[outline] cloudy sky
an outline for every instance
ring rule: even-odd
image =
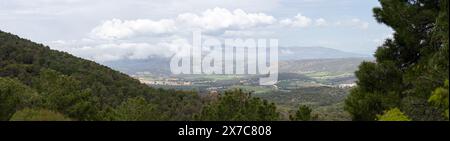
[[[124,59],[145,59],[153,55],[170,56],[180,47],[189,47],[191,43],[191,35],[193,30],[201,30],[206,37],[229,38],[274,38],[279,40],[280,46],[296,46],[307,47],[316,46],[332,48],[362,54],[372,54],[385,38],[390,37],[392,32],[390,28],[377,23],[372,16],[372,8],[379,5],[377,0],[0,0],[0,30],[7,31],[32,40],[49,45],[51,48],[66,51],[81,57],[101,62]]]

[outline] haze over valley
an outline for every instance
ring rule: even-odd
[[[271,86],[260,86],[258,79],[262,75],[228,75],[224,74],[210,75],[201,74],[197,75],[173,75],[170,71],[170,58],[154,57],[144,60],[126,60],[103,62],[108,66],[120,71],[124,72],[140,81],[148,86],[167,89],[190,90],[198,91],[201,95],[206,97],[220,93],[222,93],[227,90],[239,88],[253,93],[255,96],[272,101],[283,107],[286,120],[289,112],[296,109],[300,105],[308,105],[313,107],[315,112],[320,118],[317,120],[349,120],[349,116],[343,111],[343,101],[348,94],[350,89],[356,86],[354,73],[363,61],[373,61],[372,57],[354,53],[350,53],[334,49],[319,47],[283,47],[278,49],[280,54],[278,83]],[[331,114],[334,111],[339,111]]]

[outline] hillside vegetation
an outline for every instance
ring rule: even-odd
[[[199,97],[194,92],[156,89],[151,88],[128,76],[91,61],[78,58],[66,53],[52,50],[48,47],[41,44],[37,44],[14,35],[0,31],[0,120],[8,120],[18,111],[25,108],[32,108],[22,111],[20,115],[27,115],[22,112],[39,113],[45,109],[56,112],[75,120],[134,120],[135,114],[147,113],[139,120],[186,120],[191,119],[192,115],[200,110],[202,103]],[[140,110],[138,107],[144,105],[149,107]],[[123,116],[123,112],[128,112],[127,116]],[[141,105],[136,105],[136,98]],[[128,105],[127,110],[121,110]],[[35,112],[34,109],[40,109]]]

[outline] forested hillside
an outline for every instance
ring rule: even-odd
[[[277,120],[278,116],[275,105],[264,100],[252,98],[250,94],[237,90],[226,92],[223,97],[219,95],[215,101],[205,100],[193,91],[183,91],[156,89],[149,87],[126,75],[94,62],[75,57],[67,53],[52,50],[42,44],[38,44],[11,34],[0,31],[0,121],[5,120],[119,120],[123,121],[138,120]],[[213,111],[220,113],[228,111],[228,115],[233,118],[218,117],[214,114],[208,114]],[[246,104],[248,112],[244,111],[240,112],[229,109],[237,107]],[[230,106],[227,108],[215,105],[225,105]],[[201,112],[204,106],[209,110]],[[266,107],[271,109],[264,112]]]
[[[375,52],[376,62],[365,62],[360,65],[359,69],[356,73],[358,87],[352,90],[351,94],[346,101],[346,109],[352,116],[354,120],[448,120],[449,99],[448,95],[449,63],[449,36],[448,13],[449,11],[448,0],[380,0],[382,6],[373,10],[377,21],[391,27],[395,32],[393,38],[388,40]]]
[[[201,108],[201,102],[199,97],[194,92],[154,89],[142,84],[138,81],[126,75],[103,66],[91,61],[78,58],[66,53],[53,50],[41,44],[37,44],[14,35],[0,31],[0,120],[7,120],[13,117],[20,118],[13,114],[22,109],[27,108],[24,112],[34,113],[38,115],[42,109],[47,110],[61,114],[72,120],[186,120],[191,118],[194,113],[198,112]],[[32,116],[27,118],[32,118],[33,114],[20,114],[30,116]]]

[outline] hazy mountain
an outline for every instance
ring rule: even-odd
[[[346,52],[335,49],[320,47],[279,47],[279,57],[281,69],[281,72],[285,72],[296,73],[299,71],[311,71],[309,69],[319,70],[322,69],[326,69],[326,71],[352,71],[356,70],[357,65],[364,60],[372,60],[368,56],[359,54]],[[144,60],[129,60],[129,59],[114,61],[104,62],[103,64],[125,73],[129,74],[133,74],[137,72],[151,72],[152,74],[163,75],[171,75],[169,64],[170,62],[170,58],[156,57],[152,57]],[[317,68],[322,66],[326,68]],[[304,61],[298,61],[300,60],[306,60]]]
[[[151,72],[152,74],[167,75],[171,74],[170,67],[170,58],[154,57],[151,58],[143,60],[131,60],[127,59],[115,61],[110,61],[102,63],[116,70],[129,74],[134,74],[137,72]]]
[[[282,60],[295,60],[316,59],[322,59],[341,58],[353,58],[370,57],[369,55],[365,55],[354,53],[347,52],[335,49],[328,48],[322,47],[280,47],[279,50],[280,54],[279,55],[279,59]]]
[[[336,59],[317,59],[299,60],[295,60],[281,61],[279,64],[279,72],[298,73],[305,73],[324,72],[343,73],[354,72],[363,61],[371,61],[374,59],[370,58],[340,58]]]

